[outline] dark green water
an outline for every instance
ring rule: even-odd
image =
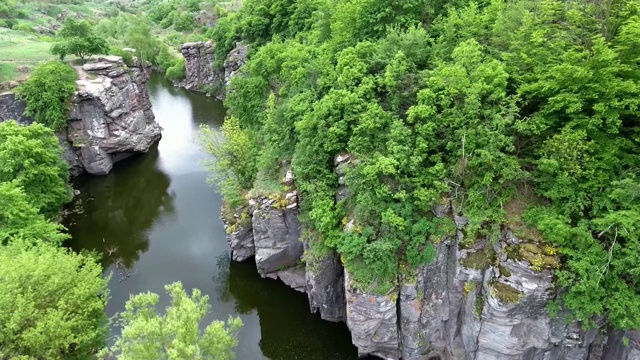
[[[84,177],[77,180],[76,188],[81,191],[74,204],[75,212],[65,221],[72,235],[70,246],[77,250],[88,249],[102,253],[106,273],[113,273],[109,286],[111,292],[107,312],[110,317],[123,309],[131,294],[149,291],[164,294],[164,285],[180,280],[187,289],[196,288],[209,295],[213,310],[206,320],[225,319],[230,315],[239,315],[244,323],[236,353],[239,360],[267,359],[280,360],[306,359],[310,360],[357,359],[357,352],[350,342],[350,335],[345,325],[322,321],[318,316],[310,314],[305,294],[299,293],[274,280],[260,278],[252,262],[234,263],[229,260],[224,230],[219,219],[221,197],[206,184],[207,173],[199,166],[203,155],[194,143],[194,134],[200,123],[220,127],[224,117],[222,104],[207,97],[171,87],[163,78],[155,76],[147,83],[157,121],[164,128],[163,137],[158,146],[147,154],[129,159],[115,167],[110,175],[102,177]],[[164,295],[161,305],[164,309],[168,303],[168,296]],[[119,328],[114,324],[112,334],[119,334]]]

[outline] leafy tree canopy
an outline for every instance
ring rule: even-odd
[[[40,243],[29,245],[17,241],[5,246],[0,246],[0,318],[0,358],[21,359],[92,359],[97,350],[104,346],[108,330],[104,308],[107,298],[107,279],[102,279],[102,268],[93,257],[77,254],[51,244]]]
[[[67,17],[62,27],[57,35],[57,40],[49,51],[54,55],[58,55],[62,61],[68,55],[72,54],[78,57],[83,61],[96,54],[104,54],[108,53],[109,48],[105,39],[94,32],[92,27],[86,20],[77,20],[71,17]]]
[[[49,221],[42,215],[29,202],[29,198],[20,187],[16,186],[14,182],[0,182],[0,245],[5,245],[10,241],[15,241],[17,240],[29,242],[40,241],[50,242],[56,244],[61,244],[68,236],[62,233],[63,227]]]
[[[66,126],[67,120],[66,116],[70,106],[70,101],[75,92],[75,86],[76,74],[72,67],[67,64],[56,61],[52,61],[40,65],[34,70],[28,80],[24,82],[21,86],[17,88],[17,93],[19,97],[26,102],[26,114],[33,117],[37,122],[56,130],[58,130]]]
[[[353,279],[368,291],[384,292],[395,286],[403,271],[431,261],[433,244],[457,233],[450,220],[433,218],[431,206],[452,202],[457,214],[469,217],[464,243],[487,239],[494,242],[517,223],[533,231],[531,241],[546,241],[558,247],[562,264],[556,271],[558,284],[567,290],[557,300],[587,325],[595,316],[606,315],[610,325],[621,329],[640,328],[639,240],[638,175],[640,164],[640,74],[638,70],[640,13],[637,1],[596,2],[583,0],[451,1],[421,1],[329,0],[325,1],[247,0],[240,12],[225,15],[211,34],[222,51],[228,51],[238,39],[250,43],[253,51],[241,77],[233,78],[226,101],[235,130],[210,150],[229,173],[218,180],[236,200],[258,184],[279,181],[281,163],[291,163],[295,172],[302,220],[320,246],[338,251]],[[336,203],[335,195],[340,186],[334,163],[336,155],[350,153],[355,160],[343,171],[349,197]],[[228,150],[231,142],[248,139],[258,148],[239,155]],[[511,202],[522,201],[525,214],[509,213]]]
[[[152,293],[145,293],[132,296],[126,305],[126,310],[121,314],[121,318],[123,327],[122,334],[116,341],[112,348],[104,351],[106,353],[117,354],[119,360],[154,360],[158,359],[179,360],[186,359],[203,360],[208,359],[231,360],[235,358],[233,350],[237,345],[236,336],[242,325],[242,321],[238,318],[230,317],[227,322],[215,321],[208,325],[204,331],[200,331],[200,324],[211,308],[208,302],[208,296],[201,294],[199,290],[194,290],[190,296],[184,290],[180,282],[165,286],[166,290],[171,297],[171,304],[163,315],[158,314],[157,307],[159,300],[159,295]]]

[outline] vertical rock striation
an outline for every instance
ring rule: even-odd
[[[215,61],[214,54],[214,44],[210,41],[206,42],[200,42],[186,43],[180,46],[180,50],[185,60],[185,79],[177,85],[189,90],[198,91],[204,91],[206,87],[213,87],[217,84],[224,84],[224,73],[216,70],[214,65]],[[223,91],[221,94],[213,94],[217,96],[223,95]]]
[[[72,101],[73,107],[69,115],[66,139],[73,147],[84,170],[90,174],[99,175],[107,174],[112,168],[114,163],[137,153],[147,152],[161,137],[161,128],[155,121],[145,84],[149,75],[149,69],[141,68],[127,68],[119,57],[101,57],[97,62],[85,64],[82,68],[81,79],[76,82],[78,90]]]
[[[151,71],[147,68],[128,68],[119,56],[98,57],[97,61],[85,64],[82,68],[75,68],[80,78],[76,81],[77,91],[72,100],[72,107],[68,115],[67,127],[57,133],[64,151],[64,157],[69,162],[71,175],[78,175],[85,172],[96,175],[103,175],[109,173],[114,163],[137,153],[145,153],[160,139],[162,128],[156,123],[145,84]],[[21,100],[17,100],[12,93],[0,94],[0,121],[15,119],[22,124],[29,125],[34,120],[24,115],[25,105]]]
[[[223,66],[220,68],[216,67],[215,48],[215,44],[210,41],[206,42],[200,42],[186,43],[181,45],[180,50],[185,60],[185,79],[177,84],[179,86],[189,90],[207,92],[221,100],[225,98],[225,90],[232,78],[238,74],[241,68],[246,62],[248,50],[248,46],[238,42],[236,46],[222,61]]]
[[[258,271],[263,277],[276,272],[281,269],[293,266],[299,261],[303,254],[303,245],[300,239],[300,225],[297,218],[297,199],[292,198],[290,204],[288,200],[261,198],[255,201],[252,219],[255,251],[255,259]]]
[[[451,204],[433,207],[433,216],[449,219],[457,225],[455,233],[440,239],[435,245],[435,258],[431,263],[414,270],[403,269],[395,287],[383,295],[362,288],[361,284],[356,284],[343,267],[339,255],[331,250],[312,250],[315,240],[312,234],[305,234],[305,266],[298,262],[302,251],[297,213],[297,197],[291,195],[283,197],[259,198],[251,201],[255,260],[261,275],[279,279],[294,289],[307,292],[311,311],[316,312],[325,320],[346,322],[360,356],[371,355],[388,360],[640,360],[640,332],[607,331],[599,328],[584,330],[579,322],[565,323],[562,310],[558,317],[551,317],[546,307],[554,295],[553,270],[558,261],[543,241],[521,239],[507,229],[495,243],[485,239],[466,239],[464,233],[467,219],[454,213]],[[355,161],[350,155],[338,155],[335,160],[336,172],[339,178],[338,202],[349,196],[344,180],[347,167]],[[349,222],[344,231],[349,231]]]

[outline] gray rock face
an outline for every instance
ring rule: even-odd
[[[96,175],[104,175],[110,171],[114,163],[134,154],[147,152],[161,137],[161,128],[155,121],[145,84],[148,79],[150,69],[127,68],[119,57],[99,57],[96,62],[85,64],[80,71],[80,80],[76,81],[77,91],[72,100],[72,108],[68,115],[68,126],[57,133],[72,175],[78,175],[84,172]],[[15,119],[26,126],[34,120],[24,115],[26,105],[21,101],[16,99],[13,93],[0,94],[0,121]]]
[[[306,257],[306,279],[307,291],[310,307],[312,313],[319,313],[322,319],[335,322],[345,321],[346,317],[346,302],[344,290],[344,271],[339,256],[334,251],[329,254],[321,256]]]
[[[26,108],[26,104],[24,102],[17,99],[14,93],[7,92],[0,94],[0,122],[11,120],[16,120],[20,124],[24,125],[28,125],[33,122],[33,118],[26,116],[24,112]]]
[[[227,56],[224,62],[224,75],[225,85],[229,85],[231,80],[239,71],[242,66],[246,63],[248,50],[249,46],[238,42],[235,47]]]
[[[398,294],[397,289],[393,289],[388,295],[376,295],[363,293],[354,286],[347,271],[345,269],[346,318],[347,326],[351,332],[353,344],[358,347],[359,356],[374,355],[386,360],[400,360],[400,345],[396,302]]]
[[[244,209],[243,210],[233,215],[235,219],[232,225],[223,215],[222,219],[226,233],[227,242],[231,251],[232,260],[240,262],[247,260],[255,255],[255,249],[251,217],[248,215],[243,215],[243,211],[249,211]]]
[[[207,87],[211,87],[217,91],[213,95],[219,98],[224,98],[224,73],[214,68],[215,57],[214,59],[214,43],[210,42],[204,42],[186,43],[180,46],[180,50],[185,59],[185,79],[177,85],[193,91],[203,91]]]
[[[295,290],[301,292],[306,292],[306,273],[305,266],[301,265],[277,272],[277,277],[285,284]]]
[[[300,239],[300,225],[297,218],[297,208],[275,208],[276,201],[268,199],[260,199],[254,209],[252,218],[253,226],[253,233],[255,248],[255,259],[258,271],[263,276],[277,271],[284,267],[289,267],[295,265],[299,260],[303,253],[303,245]]]
[[[146,153],[160,138],[162,129],[155,121],[145,84],[148,79],[149,69],[127,68],[119,57],[100,57],[97,62],[85,64],[82,68],[86,74],[82,79],[77,81],[78,90],[72,101],[73,107],[69,114],[69,119],[65,140],[72,145],[82,166],[86,172],[96,175],[104,175],[110,171],[114,163],[137,153]],[[73,154],[67,154],[67,158],[73,158]]]
[[[420,270],[409,279],[404,279],[400,284],[399,301],[398,305],[401,311],[399,321],[401,332],[402,354],[402,359],[421,359],[421,332],[420,321],[422,310],[422,298],[424,291],[423,279],[419,276]]]

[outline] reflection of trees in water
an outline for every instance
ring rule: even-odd
[[[252,260],[244,263],[230,262],[227,255],[228,279],[216,283],[223,289],[228,289],[228,293],[235,299],[235,306],[238,313],[244,314],[256,309],[258,314],[261,328],[261,336],[260,347],[265,356],[274,359],[285,360],[304,359],[308,360],[343,359],[357,359],[355,347],[351,346],[350,335],[344,323],[333,323],[321,320],[319,316],[310,313],[309,307],[306,295],[289,288],[280,282],[268,279],[262,279],[258,274]],[[226,290],[218,293],[220,298],[225,298],[227,294]],[[226,273],[222,270],[220,274]]]
[[[130,268],[139,258],[140,254],[148,249],[148,233],[152,225],[162,216],[171,216],[174,212],[174,195],[167,192],[171,181],[168,176],[156,167],[158,152],[155,147],[147,155],[128,160],[118,166],[110,175],[102,177],[86,177],[79,180],[76,186],[81,192],[75,202],[75,213],[68,217],[65,222],[72,236],[69,246],[77,250],[86,249],[103,253],[103,265],[106,267],[116,262],[122,267]]]

